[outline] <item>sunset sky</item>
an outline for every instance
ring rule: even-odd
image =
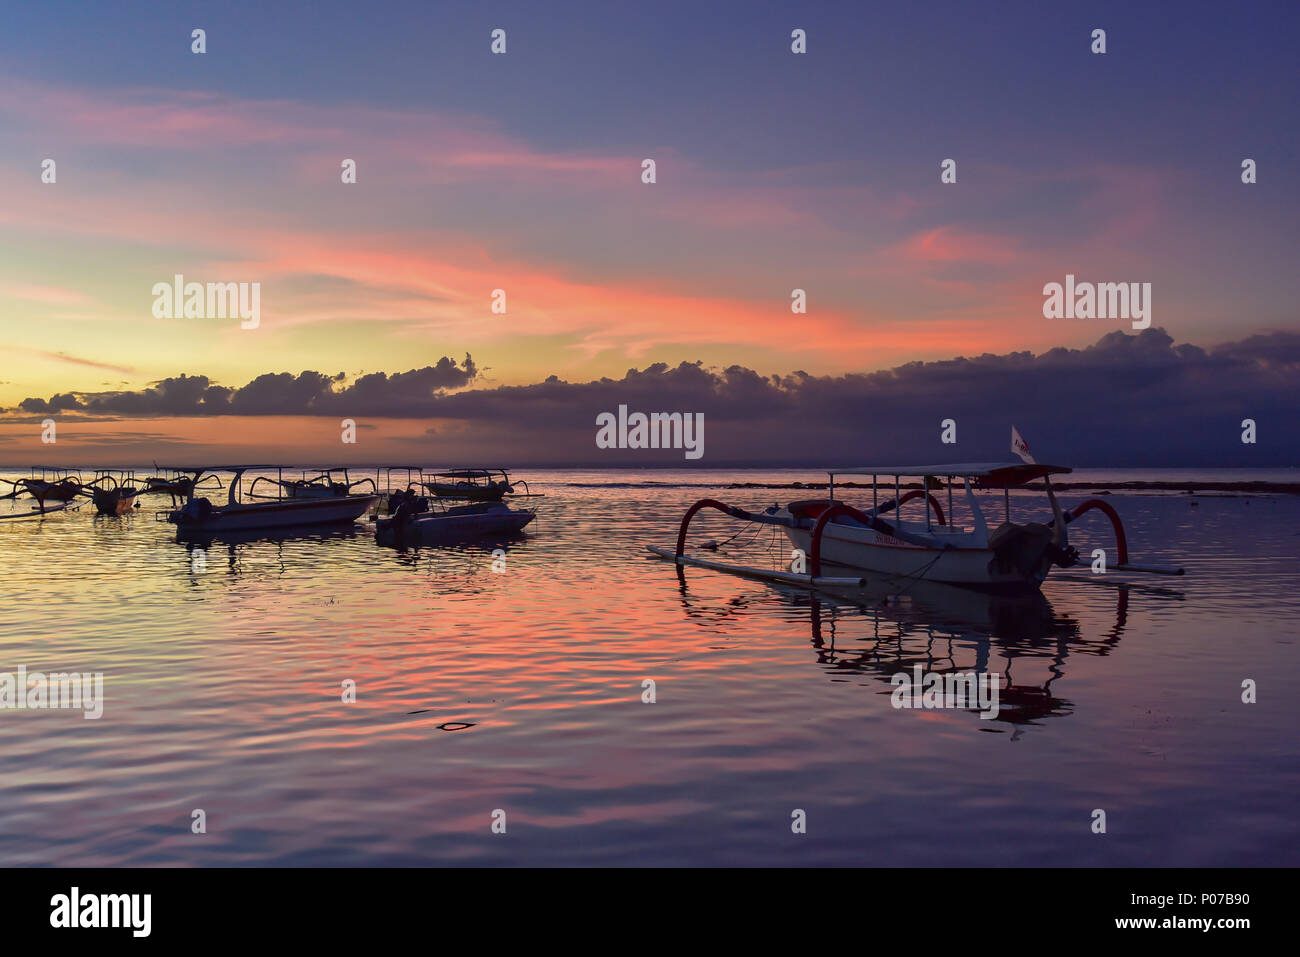
[[[1069,349],[1098,360],[1095,344],[1128,321],[1044,319],[1042,286],[1065,280],[1151,282],[1159,354],[1187,345],[1239,362],[1233,374],[1260,397],[1232,396],[1228,406],[1293,408],[1297,386],[1295,278],[1300,187],[1294,5],[998,3],[342,3],[7,4],[0,21],[0,459],[10,466],[39,461],[146,461],[158,447],[197,455],[338,452],[338,421],[351,407],[320,402],[305,420],[272,379],[219,417],[169,402],[119,402],[183,375],[234,391],[268,374],[320,372],[336,391],[373,376],[354,396],[365,436],[349,460],[416,455],[434,465],[488,453],[470,434],[510,444],[495,460],[546,461],[545,448],[510,430],[510,403],[535,416],[540,394],[641,370],[695,363],[723,381],[734,366],[764,376],[840,377],[950,359]],[[261,283],[261,326],[249,331],[230,319],[154,319],[152,286],[179,273],[189,281]],[[568,392],[554,421],[577,435],[564,455],[594,460],[594,393]],[[490,391],[499,419],[475,423],[466,391]],[[44,407],[58,411],[59,448],[40,444]],[[1003,414],[976,387],[952,406]],[[792,289],[807,290],[808,315],[790,313]],[[793,28],[807,30],[808,54],[790,53]],[[1256,159],[1259,183],[1242,185],[1241,161]],[[943,159],[957,160],[957,184],[939,183]],[[506,30],[507,54],[489,53],[492,29]],[[1090,32],[1107,30],[1107,54],[1090,53]],[[344,158],[357,161],[357,184],[339,182]],[[662,379],[661,407],[687,409]],[[206,30],[207,53],[191,54],[192,29]],[[506,290],[507,315],[491,313],[492,290]],[[641,183],[642,159],[657,161],[657,183]],[[45,158],[57,161],[57,183],[40,181]],[[1067,388],[1084,394],[1099,380],[1082,376]],[[759,440],[732,458],[761,460]]]

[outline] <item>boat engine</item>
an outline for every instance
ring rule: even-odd
[[[999,572],[1008,573],[1013,570],[1026,577],[1032,577],[1045,558],[1050,564],[1065,568],[1077,564],[1079,556],[1077,550],[1067,544],[1058,544],[1053,526],[1040,523],[1029,523],[1021,525],[1013,523],[1002,523],[989,537],[989,546],[994,552],[994,560]]]
[[[191,524],[205,522],[211,515],[213,508],[212,503],[204,497],[193,498],[169,517],[169,521],[178,524]]]
[[[399,524],[415,516],[428,510],[428,497],[418,496],[411,488],[401,492],[394,493],[389,500],[389,512],[394,523]]]

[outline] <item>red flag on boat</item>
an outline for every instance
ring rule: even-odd
[[[1011,436],[1011,450],[1015,453],[1025,462],[1029,464],[1036,464],[1036,461],[1030,453],[1028,445],[1015,427],[1012,425]]]

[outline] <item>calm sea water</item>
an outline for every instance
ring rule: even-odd
[[[822,597],[647,558],[644,543],[671,544],[684,507],[706,493],[752,508],[792,497],[781,491],[724,489],[729,482],[793,477],[793,473],[531,473],[539,516],[526,538],[505,545],[504,571],[494,572],[491,545],[397,551],[378,546],[363,524],[342,532],[208,545],[201,558],[152,514],[160,499],[126,518],[94,517],[91,509],[0,525],[0,670],[103,672],[105,705],[99,721],[72,711],[0,711],[0,865],[742,864],[835,865],[1300,865],[1294,813],[1300,785],[1294,689],[1300,684],[1300,498],[1116,493],[1135,561],[1183,564],[1185,578],[1145,577],[1129,586],[1083,572],[1053,573],[1039,600],[1007,601],[932,585],[877,585],[854,597]],[[889,675],[919,662],[931,670],[983,668],[1007,676],[998,720],[965,710],[907,711],[891,707]],[[1070,528],[1080,551],[1112,545],[1105,521],[1093,514]],[[760,565],[780,559],[764,534],[730,557]],[[702,517],[697,541],[742,530],[722,517]],[[1258,682],[1258,703],[1241,703],[1243,680]],[[1093,809],[1106,811],[1107,834],[1092,834]],[[791,833],[794,810],[806,812],[807,834]],[[205,811],[206,834],[191,833],[193,810]],[[1106,472],[1104,480],[1155,478],[1158,474]],[[340,700],[346,680],[356,682],[356,703]],[[644,680],[655,681],[655,703],[642,703]],[[491,831],[496,810],[505,811],[506,834]]]

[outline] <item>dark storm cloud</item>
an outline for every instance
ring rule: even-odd
[[[1300,463],[1300,333],[1258,335],[1209,349],[1175,343],[1163,329],[1149,329],[1137,334],[1113,331],[1089,347],[916,362],[873,373],[813,376],[801,371],[767,376],[737,365],[715,370],[698,363],[655,364],[612,378],[572,384],[553,376],[535,384],[449,392],[478,375],[472,359],[396,374],[370,373],[351,382],[316,372],[267,374],[236,390],[215,385],[203,376],[179,376],[141,392],[59,395],[23,402],[24,412],[62,411],[118,415],[307,414],[458,420],[464,427],[437,434],[467,454],[489,449],[517,464],[688,464],[672,450],[602,450],[595,447],[596,415],[617,410],[704,413],[706,425],[702,465],[843,465],[1007,458],[1010,425],[1017,425],[1041,459],[1080,465],[1180,466],[1276,466]],[[1258,423],[1258,443],[1241,443],[1241,421],[1250,417]],[[941,444],[941,422],[957,420],[957,446]]]
[[[364,375],[348,385],[344,373],[329,375],[309,370],[298,373],[265,373],[239,389],[216,385],[206,376],[185,374],[164,379],[143,390],[56,394],[47,399],[31,397],[20,402],[17,411],[39,414],[72,411],[94,415],[155,416],[317,414],[340,414],[402,417],[421,413],[409,411],[444,390],[463,387],[473,381],[479,372],[468,354],[463,364],[444,356],[436,365],[393,375],[382,373]]]
[[[534,385],[458,393],[435,400],[435,416],[479,422],[515,450],[539,462],[685,464],[662,450],[610,452],[592,449],[596,415],[624,404],[632,411],[703,412],[706,420],[706,464],[841,465],[1008,458],[1010,427],[1016,423],[1042,458],[1071,464],[1173,466],[1275,466],[1300,463],[1300,334],[1264,334],[1210,349],[1175,344],[1165,330],[1151,329],[1135,334],[1112,332],[1085,349],[1056,348],[1038,356],[1026,352],[911,363],[874,373],[816,377],[801,372],[767,377],[740,366],[711,371],[694,362],[629,370],[623,378],[568,384],[554,377]],[[1258,443],[1241,443],[1241,422],[1249,417],[1258,423]],[[941,422],[957,420],[957,446],[941,444]]]

